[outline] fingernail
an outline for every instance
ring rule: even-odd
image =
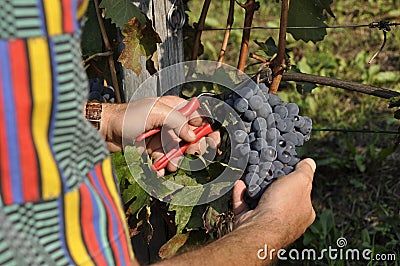
[[[314,173],[316,169],[316,164],[314,160],[310,158],[308,158],[306,159],[308,164],[309,164],[313,171]]]

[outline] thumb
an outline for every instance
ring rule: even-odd
[[[237,180],[234,185],[232,198],[233,204],[233,211],[235,215],[238,215],[243,212],[248,210],[248,207],[244,200],[244,194],[246,190],[246,187],[243,181],[241,180]]]
[[[314,160],[310,158],[305,158],[307,159],[304,159],[297,164],[296,167],[295,171],[292,173],[296,173],[296,175],[300,175],[304,177],[308,178],[312,181],[314,177],[314,175],[316,168],[316,164]]]

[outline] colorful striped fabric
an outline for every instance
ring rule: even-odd
[[[108,152],[100,135],[82,116],[83,104],[87,96],[87,78],[81,62],[80,47],[80,32],[78,18],[83,15],[88,1],[80,0],[3,0],[0,9],[0,264],[15,265],[127,265],[133,256],[124,219],[120,197],[114,181]]]
[[[88,126],[82,115],[82,108],[87,92],[87,78],[81,62],[80,51],[80,33],[76,27],[76,19],[72,19],[76,14],[76,1],[70,0],[55,1],[39,0],[7,0],[5,6],[11,6],[17,21],[24,19],[17,16],[24,13],[28,20],[23,25],[37,28],[17,28],[10,40],[0,38],[0,107],[0,126],[2,130],[0,134],[0,156],[1,160],[0,175],[0,206],[54,198],[77,187],[86,177],[92,166],[106,157],[108,153],[105,146],[98,146],[102,141],[96,130]],[[48,30],[48,36],[32,36],[33,33],[42,34],[44,29]],[[62,17],[61,10],[67,15]],[[7,17],[0,17],[3,22]],[[76,32],[64,33],[76,30]]]
[[[118,194],[111,171],[111,162],[107,160],[102,164],[97,165],[89,174],[89,179],[86,179],[79,189],[72,191],[57,199],[20,205],[12,205],[2,208],[0,218],[0,265],[129,265],[132,256],[124,222],[124,214],[120,211]]]

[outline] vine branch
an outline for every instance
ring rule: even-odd
[[[201,14],[196,28],[196,32],[193,50],[192,55],[192,60],[196,60],[198,55],[199,47],[200,47],[201,39],[202,32],[204,28],[206,18],[209,8],[211,1],[212,0],[205,0],[203,6]]]
[[[260,5],[259,3],[254,0],[246,0],[248,1],[244,4],[238,3],[241,7],[245,9],[245,17],[243,33],[239,58],[238,65],[238,70],[244,72],[244,70],[246,62],[248,55],[248,48],[251,30],[252,21],[253,21],[254,12],[259,9]]]
[[[287,27],[288,15],[290,0],[282,0],[281,16],[280,21],[280,26],[278,46],[278,50],[277,57],[272,61],[273,78],[270,90],[271,93],[277,93],[284,69],[285,61],[286,36]]]
[[[327,77],[301,73],[285,72],[282,76],[282,80],[287,81],[307,82],[324,85],[340,88],[351,91],[359,92],[381,98],[388,99],[393,97],[400,96],[400,93],[395,91],[374,86],[359,83],[350,81],[343,80],[335,78]]]
[[[88,62],[97,57],[106,57],[113,54],[113,52],[112,51],[108,51],[106,52],[102,52],[94,54],[90,56],[86,59],[83,61],[83,65],[85,66],[89,63]]]
[[[218,59],[218,63],[222,63],[224,61],[224,57],[225,55],[232,26],[233,26],[234,20],[234,12],[235,0],[230,0],[229,12],[228,13],[227,24],[223,41]]]
[[[113,86],[115,90],[116,101],[117,103],[121,103],[121,97],[115,67],[114,60],[111,47],[106,31],[101,14],[98,2],[98,0],[94,0],[95,8],[98,21],[101,33],[107,52],[111,52],[111,54],[107,56],[112,80]]]

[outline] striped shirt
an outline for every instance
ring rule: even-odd
[[[111,164],[106,147],[100,135],[82,116],[82,107],[87,95],[87,78],[81,62],[79,18],[83,15],[88,1],[76,0],[3,0],[0,9],[0,207],[2,226],[0,226],[0,264],[13,261],[17,265],[28,258],[13,250],[12,232],[23,237],[28,253],[45,253],[38,257],[40,266],[48,260],[52,261],[48,265],[94,264],[99,265],[126,265],[132,256],[129,240],[117,187],[111,172]],[[10,243],[6,248],[7,239]]]

